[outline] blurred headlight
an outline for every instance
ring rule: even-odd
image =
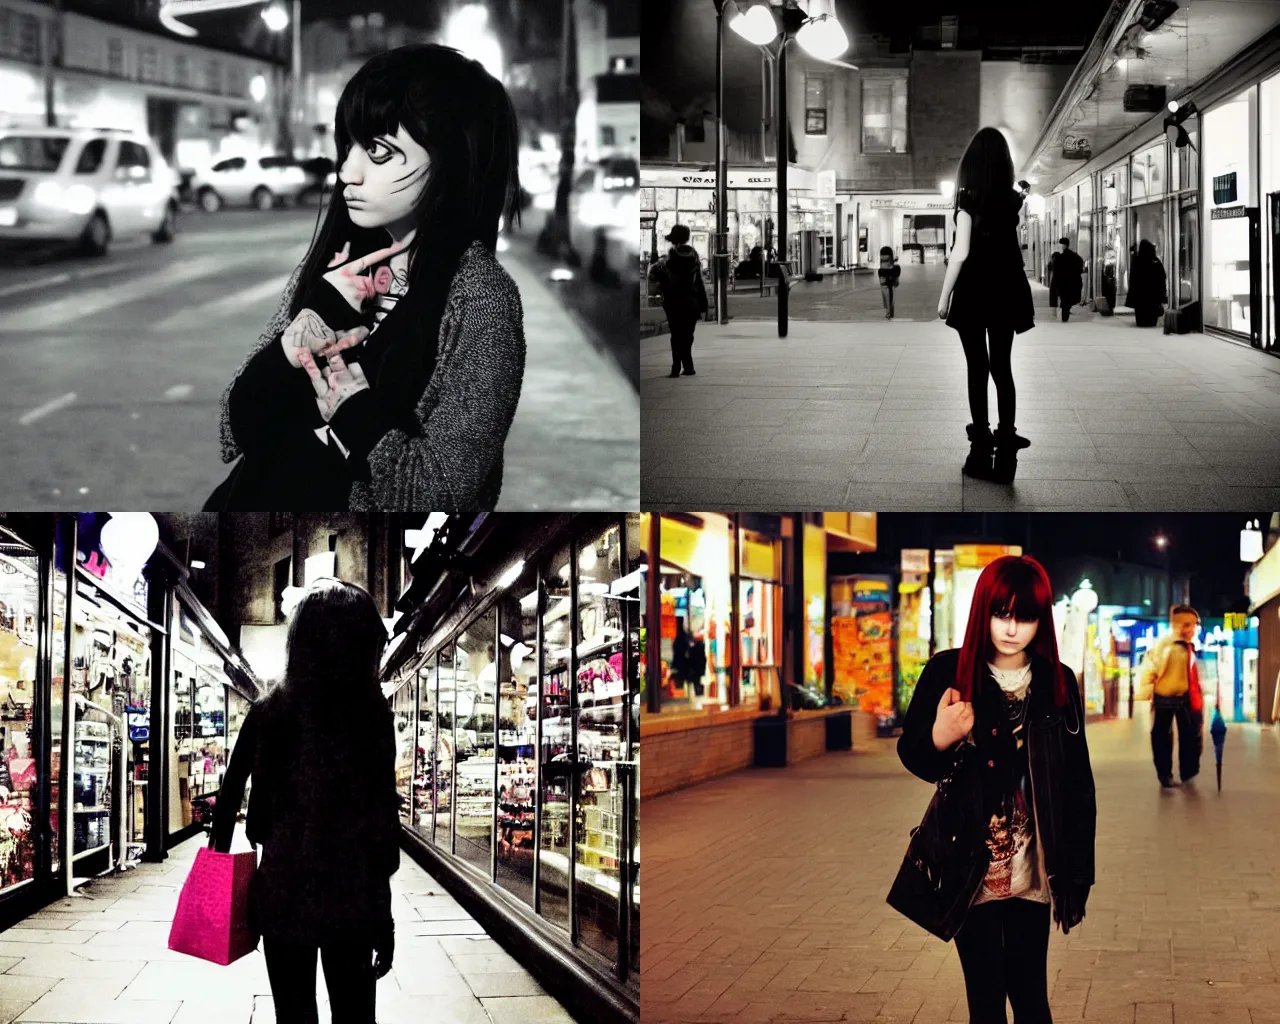
[[[63,202],[63,190],[61,185],[53,181],[43,181],[38,184],[33,194],[33,200],[40,205],[51,206],[61,206]]]
[[[93,188],[84,184],[73,184],[66,189],[64,197],[64,205],[69,212],[77,214],[85,214],[92,210],[96,202],[96,194]]]
[[[337,182],[337,177],[336,172],[330,172],[326,178],[326,184],[331,187],[335,187]]]

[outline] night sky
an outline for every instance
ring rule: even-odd
[[[896,49],[906,50],[915,24],[936,24],[942,14],[958,15],[962,45],[973,46],[976,39],[985,47],[1028,45],[1089,45],[1110,0],[1077,0],[1071,3],[1004,5],[980,0],[855,3],[850,0],[837,0],[837,12],[853,46],[845,61],[855,64],[859,37],[872,33],[889,35]],[[663,134],[663,126],[700,108],[714,112],[715,50],[715,8],[712,0],[643,0],[642,37],[645,132]],[[730,128],[752,130],[760,121],[761,53],[725,27],[725,66],[726,120]],[[1003,12],[1017,10],[1016,18]]]
[[[1242,610],[1243,576],[1249,566],[1239,560],[1239,533],[1249,518],[1259,518],[1265,535],[1271,512],[1244,511],[1229,513],[879,513],[878,551],[896,553],[903,548],[950,546],[957,543],[1020,543],[1026,555],[1092,555],[1164,569],[1164,557],[1153,542],[1158,534],[1168,537],[1168,567],[1174,574],[1190,573],[1192,601],[1213,617],[1227,610]]]

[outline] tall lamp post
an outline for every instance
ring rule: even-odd
[[[729,264],[727,214],[727,160],[725,130],[723,116],[723,36],[724,9],[728,0],[713,0],[716,10],[717,25],[716,32],[716,181],[715,203],[716,209],[716,229],[714,245],[715,291],[718,322],[722,324],[728,324],[727,291]]]
[[[786,48],[793,39],[811,56],[819,60],[834,61],[848,50],[849,41],[835,14],[833,0],[810,0],[802,5],[802,0],[756,0],[730,22],[730,28],[749,41],[762,47],[775,63],[777,86],[776,118],[777,244],[780,262],[786,262],[787,242],[787,178],[789,147],[787,104]],[[778,286],[778,337],[787,337],[789,284],[780,272]]]

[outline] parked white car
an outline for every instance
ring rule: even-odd
[[[235,157],[219,161],[206,170],[197,172],[191,184],[196,200],[206,212],[215,212],[225,205],[251,205],[260,210],[268,210],[285,201],[296,203],[299,196],[312,182],[306,171],[297,160],[284,156],[267,156],[257,158]]]
[[[172,241],[177,228],[177,177],[151,139],[144,134],[118,129],[65,128],[25,128],[0,131],[0,244],[73,242],[92,255],[105,254],[112,239],[146,233],[157,243]]]
[[[570,196],[570,241],[579,261],[588,267],[592,278],[599,281],[611,281],[631,285],[639,282],[639,168],[636,159],[629,157],[612,157],[589,165],[577,174]]]

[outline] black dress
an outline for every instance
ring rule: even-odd
[[[957,210],[967,211],[973,220],[968,257],[964,260],[953,290],[946,324],[959,331],[974,328],[1012,328],[1017,334],[1034,327],[1034,305],[1017,234],[1022,199],[1011,187],[1006,198],[992,198],[980,206],[970,189],[961,189],[957,195]]]

